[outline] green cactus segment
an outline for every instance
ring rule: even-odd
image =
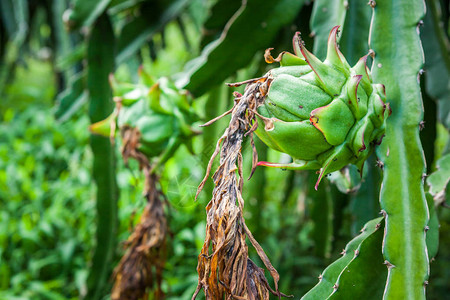
[[[314,169],[321,169],[316,187],[324,175],[342,168],[352,162],[362,171],[364,162],[373,150],[375,145],[380,143],[385,130],[385,121],[390,112],[385,95],[384,87],[379,84],[372,84],[371,74],[366,65],[367,55],[362,57],[352,69],[337,46],[338,25],[331,30],[328,39],[328,56],[323,63],[305,48],[298,32],[293,39],[294,51],[296,55],[283,51],[275,60],[270,54],[270,48],[265,53],[266,62],[281,62],[282,66],[266,73],[269,88],[264,103],[257,108],[260,115],[258,119],[259,125],[255,133],[271,148],[289,154],[295,162],[291,165],[260,162],[259,165],[299,170]]]
[[[78,29],[83,26],[89,26],[105,11],[111,0],[90,1],[82,0],[73,0],[72,3],[72,8],[69,9],[64,13],[63,18],[65,22],[69,29],[73,30]]]
[[[105,136],[114,135],[113,129],[136,128],[140,133],[138,150],[151,158],[158,157],[158,164],[164,163],[183,142],[189,147],[190,138],[198,133],[190,126],[197,118],[190,104],[191,100],[189,93],[184,90],[178,90],[172,82],[166,78],[160,78],[157,82],[140,68],[139,74],[140,80],[139,84],[119,83],[112,78],[110,80],[114,93],[114,99],[119,105],[115,112],[106,119],[90,126],[92,132]]]
[[[375,280],[385,282],[386,277],[380,269],[380,264],[387,274],[381,255],[377,257],[377,249],[379,253],[382,242],[382,225],[383,217],[369,221],[362,230],[362,233],[349,242],[346,246],[343,252],[343,256],[327,267],[319,278],[319,283],[300,299],[305,300],[328,299],[331,297],[337,299],[352,299],[355,297],[343,298],[339,298],[339,294],[346,294],[348,290],[353,289],[354,292],[359,292],[370,285],[372,277],[379,276]],[[348,277],[346,273],[351,273],[352,276],[358,276],[359,283],[355,286],[354,279]],[[368,299],[366,296],[360,299]],[[372,276],[371,272],[375,272]],[[340,282],[342,277],[342,283]]]
[[[351,0],[347,0],[348,5],[345,16],[345,21],[343,25],[344,30],[342,32],[340,43],[340,48],[342,52],[346,54],[346,59],[351,65],[357,62],[360,57],[361,53],[365,53],[369,50],[367,41],[368,41],[369,30],[372,10],[367,1]],[[330,26],[336,25],[334,24]]]
[[[333,223],[334,219],[333,212],[334,196],[331,189],[330,183],[326,181],[317,192],[312,193],[308,193],[308,210],[310,210],[310,217],[313,222],[313,226],[310,237],[314,244],[314,251],[317,256],[325,258],[329,258],[332,250],[332,243],[334,238],[333,233]],[[315,178],[313,172],[309,172],[304,188],[310,190],[310,186],[314,184]]]
[[[327,299],[382,299],[382,297],[388,273],[385,265],[381,249],[382,248],[383,232],[382,227],[368,236],[354,253],[354,257],[352,260],[341,273],[335,286],[334,293]]]
[[[327,55],[326,51],[327,47],[327,34],[334,26],[339,25],[343,26],[346,17],[347,11],[348,1],[344,0],[337,0],[333,1],[323,0],[315,0],[314,3],[310,26],[315,36],[314,48],[314,52],[319,58],[324,59]]]
[[[417,27],[424,14],[424,1],[395,0],[393,1],[377,1],[374,10],[374,17],[371,35],[372,39],[371,46],[375,53],[372,75],[375,81],[385,83],[388,100],[391,104],[393,113],[386,125],[386,137],[377,152],[379,158],[384,164],[383,184],[380,193],[380,205],[386,216],[386,229],[383,246],[383,252],[388,268],[389,274],[383,299],[425,299],[425,287],[429,272],[429,266],[425,236],[429,215],[423,187],[423,175],[425,171],[425,164],[419,134],[419,124],[423,116],[423,108],[418,77],[423,64],[423,55]]]
[[[90,142],[94,158],[93,165],[93,177],[97,186],[96,203],[97,220],[96,233],[96,248],[92,260],[92,265],[87,282],[88,291],[85,299],[99,299],[111,269],[111,264],[116,248],[118,197],[118,191],[115,174],[115,150],[111,145],[109,139],[99,136],[91,136]],[[87,55],[87,88],[89,96],[89,115],[91,122],[96,122],[107,116],[113,109],[113,103],[111,97],[111,89],[108,83],[108,75],[113,71],[114,65],[113,51],[115,43],[114,31],[110,20],[107,14],[102,14],[97,20],[88,40]]]
[[[355,171],[349,170],[350,174],[354,173],[355,182],[357,177],[359,179],[360,185],[355,186],[353,193],[350,192],[350,203],[349,207],[352,218],[351,232],[354,233],[358,232],[363,225],[369,220],[378,216],[380,211],[379,204],[379,192],[381,179],[380,176],[380,169],[376,165],[376,158],[373,154],[368,160],[363,175],[364,180],[361,180],[360,174]],[[333,173],[330,179],[333,180]],[[358,192],[355,192],[356,188]],[[338,183],[337,186],[339,188]]]

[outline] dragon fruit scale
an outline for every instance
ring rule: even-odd
[[[268,63],[279,62],[281,66],[271,70],[265,75],[266,85],[262,92],[266,94],[264,102],[257,108],[259,125],[255,132],[264,143],[271,148],[289,154],[294,161],[289,164],[280,164],[259,161],[258,165],[288,169],[303,170],[320,169],[320,174],[316,184],[316,189],[324,175],[340,169],[351,163],[356,165],[361,172],[365,161],[374,149],[375,145],[380,144],[385,131],[386,118],[390,115],[391,111],[386,99],[384,85],[372,83],[371,73],[366,64],[368,55],[364,56],[351,68],[337,46],[338,25],[330,31],[327,48],[327,56],[324,63],[306,49],[298,33],[293,38],[294,53],[282,52],[275,60],[270,54],[271,48],[266,50],[265,58]]]
[[[192,136],[200,134],[190,126],[198,119],[191,105],[191,97],[188,91],[179,89],[167,78],[163,77],[156,81],[141,68],[139,72],[139,83],[135,84],[117,82],[112,75],[110,79],[116,108],[109,117],[102,121],[90,125],[91,132],[100,135],[114,137],[116,132],[120,132],[124,144],[125,131],[132,132],[136,139],[136,148],[148,158],[155,158],[158,166],[170,158],[179,146],[185,144],[192,153]]]

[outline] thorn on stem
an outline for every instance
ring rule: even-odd
[[[394,265],[387,260],[385,260],[383,264],[385,264],[387,266],[388,270],[389,270],[395,267]]]
[[[383,169],[384,169],[384,164],[381,160],[377,160],[376,164],[375,165],[375,166],[380,168]]]
[[[422,131],[425,127],[425,121],[420,121],[419,126],[419,130]]]
[[[345,1],[344,2],[344,6],[347,11],[349,8],[349,2],[347,0]]]

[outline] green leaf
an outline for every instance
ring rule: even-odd
[[[101,292],[104,287],[106,280],[110,277],[112,256],[116,248],[117,206],[118,193],[115,175],[115,152],[107,137],[91,136],[91,147],[94,155],[93,176],[97,186],[97,197],[96,201],[97,215],[96,247],[88,280],[88,290],[87,299],[101,299]],[[111,22],[107,14],[103,14],[96,21],[88,41],[87,60],[88,67],[87,80],[87,87],[89,94],[89,116],[92,123],[105,119],[113,110],[112,94],[108,78],[114,67],[114,54],[115,38]]]
[[[429,264],[426,247],[425,234],[429,214],[425,197],[422,177],[425,172],[425,164],[419,134],[419,124],[423,116],[423,107],[418,77],[423,64],[423,54],[417,27],[424,14],[424,3],[420,0],[396,0],[392,1],[377,1],[374,10],[374,17],[371,35],[372,41],[371,46],[375,53],[372,75],[375,82],[384,84],[386,88],[386,97],[392,109],[392,114],[387,120],[385,137],[377,150],[378,158],[384,163],[384,174],[380,197],[381,207],[386,216],[386,230],[384,240],[383,252],[387,265],[389,274],[383,299],[425,299],[425,282],[428,278]]]
[[[242,5],[229,22],[219,38],[205,47],[200,57],[193,60],[188,63],[184,72],[177,83],[178,86],[183,86],[190,91],[196,96],[200,96],[216,85],[221,83],[227,78],[241,68],[245,67],[253,57],[256,52],[267,48],[276,36],[280,28],[289,24],[293,21],[305,1],[289,0],[283,0],[279,1],[271,0],[267,1],[247,0]]]

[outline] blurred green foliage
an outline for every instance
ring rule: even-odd
[[[76,298],[85,288],[85,281],[92,245],[93,223],[95,218],[93,192],[90,173],[92,155],[86,148],[89,136],[85,129],[88,124],[87,118],[82,116],[76,121],[59,124],[55,121],[48,104],[36,103],[19,112],[10,108],[4,111],[0,128],[0,228],[0,274],[1,282],[0,299],[40,299],[65,299]]]

